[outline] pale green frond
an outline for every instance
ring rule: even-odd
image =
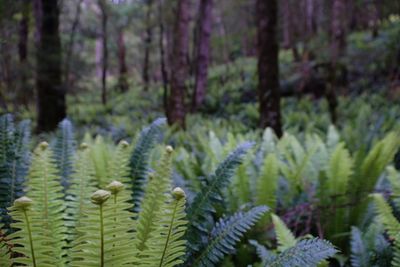
[[[296,245],[297,241],[295,237],[288,227],[286,225],[279,217],[274,214],[271,214],[273,224],[274,224],[275,231],[278,244],[278,246],[277,251],[281,252],[287,249]]]

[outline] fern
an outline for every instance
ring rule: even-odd
[[[269,154],[265,159],[260,175],[257,182],[256,195],[256,199],[255,203],[258,205],[266,205],[272,210],[274,210],[276,206],[276,193],[278,184],[279,172],[279,167],[277,157],[273,154]]]
[[[73,240],[76,236],[76,227],[79,226],[85,214],[85,210],[90,204],[90,194],[95,191],[96,185],[95,173],[91,155],[90,149],[86,143],[82,143],[74,158],[74,170],[71,176],[69,187],[66,194],[66,206],[67,206],[65,218],[69,236],[67,240]]]
[[[400,209],[400,173],[393,167],[391,166],[387,168],[388,175],[388,179],[390,183],[392,191],[392,195],[391,196],[393,200],[394,204],[397,209]]]
[[[65,191],[69,187],[70,181],[69,181],[72,173],[73,167],[73,158],[75,151],[75,146],[74,133],[73,128],[71,123],[68,119],[64,119],[64,120],[60,122],[58,126],[58,130],[55,142],[53,148],[55,161],[61,177],[61,183]]]
[[[220,219],[211,231],[211,235],[207,243],[208,244],[190,266],[215,266],[223,257],[225,255],[233,253],[235,245],[240,239],[256,222],[268,209],[264,206],[257,206],[246,212],[238,212],[231,216]]]
[[[12,266],[11,253],[12,244],[10,244],[9,240],[6,236],[6,233],[2,230],[1,230],[3,227],[0,223],[0,267],[8,267]]]
[[[156,228],[156,224],[163,205],[167,200],[167,193],[171,188],[171,174],[172,176],[171,161],[172,147],[167,146],[166,150],[162,159],[154,174],[150,175],[150,180],[147,186],[145,195],[143,199],[138,217],[136,239],[136,248],[138,252],[138,258],[142,256],[143,252],[148,248],[148,242],[152,237]]]
[[[10,218],[7,214],[7,207],[11,206],[14,200],[23,195],[23,186],[29,165],[30,155],[28,148],[30,140],[30,125],[29,121],[23,121],[16,127],[14,127],[14,123],[11,115],[7,114],[0,117],[0,223],[5,223],[4,227],[8,229],[9,228]]]
[[[208,179],[200,192],[195,197],[188,209],[188,216],[190,223],[188,230],[187,237],[189,243],[188,252],[188,256],[198,251],[204,242],[203,236],[207,234],[207,228],[214,223],[212,221],[210,225],[210,216],[215,213],[214,206],[216,203],[220,202],[222,197],[221,194],[222,190],[227,187],[236,169],[242,162],[244,156],[252,146],[252,143],[246,142],[237,147],[217,168],[214,174]]]
[[[135,260],[134,255],[131,245],[133,241],[133,234],[129,231],[133,228],[130,211],[129,213],[130,206],[125,197],[120,198],[119,195],[123,190],[123,185],[118,182],[114,182],[108,186],[111,191],[99,190],[94,193],[91,198],[92,203],[86,210],[86,215],[83,219],[81,225],[77,227],[77,231],[82,234],[72,244],[70,266],[97,266],[95,267],[132,265]],[[125,194],[129,197],[129,192]]]
[[[295,237],[282,220],[277,216],[273,214],[271,214],[273,224],[274,224],[278,245],[278,249],[276,249],[280,252],[284,251],[287,249],[296,245],[297,241]]]
[[[114,153],[108,168],[108,174],[107,178],[110,182],[114,180],[116,180],[120,181],[124,184],[128,185],[130,181],[129,176],[129,158],[131,151],[129,143],[123,140],[124,141],[120,141]]]
[[[368,266],[369,260],[369,256],[363,240],[361,231],[356,227],[352,227],[351,234],[351,265],[354,267],[359,267]]]
[[[159,136],[161,131],[161,127],[166,123],[166,118],[160,118],[156,120],[150,125],[141,131],[139,138],[131,155],[130,160],[130,173],[132,188],[132,194],[135,211],[139,211],[140,203],[144,193],[144,189],[148,173],[149,164],[150,156],[150,152],[154,147]]]
[[[294,246],[285,250],[280,254],[273,260],[265,266],[272,267],[284,267],[288,266],[295,267],[301,267],[305,266],[310,267],[315,266],[322,261],[334,255],[337,251],[332,244],[327,241],[316,238],[311,239],[306,239],[299,242]]]
[[[106,186],[109,181],[108,176],[109,172],[107,171],[109,167],[109,164],[111,160],[111,150],[108,144],[107,144],[102,136],[97,136],[94,142],[91,146],[91,155],[95,169],[95,175],[97,180],[97,184],[99,188],[102,188]]]
[[[140,266],[157,266],[164,267],[175,266],[183,263],[182,256],[185,255],[185,241],[181,239],[185,233],[187,221],[185,219],[185,194],[183,190],[179,188],[175,188],[172,193],[174,199],[169,199],[168,202],[163,205],[162,213],[159,217],[159,221],[157,221],[157,227],[153,234],[148,240],[148,244],[149,249],[145,251],[143,260],[142,258]]]

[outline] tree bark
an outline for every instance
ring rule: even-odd
[[[57,1],[49,0],[41,0],[41,16],[37,22],[40,27],[40,37],[39,46],[37,52],[37,66],[36,85],[38,93],[38,116],[37,131],[41,132],[54,130],[62,119],[66,117],[65,89],[62,85],[61,58],[61,44],[59,34],[59,9]]]
[[[190,7],[190,0],[178,0],[177,12],[174,30],[173,51],[171,61],[171,91],[169,96],[169,100],[167,116],[170,125],[175,124],[182,128],[185,128],[185,118],[184,95],[186,88],[187,70],[188,68],[187,61],[189,38]]]
[[[198,43],[196,56],[197,58],[196,63],[195,80],[195,84],[193,98],[192,109],[195,111],[199,106],[203,104],[205,98],[206,92],[208,71],[208,67],[210,54],[210,39],[212,28],[212,16],[213,0],[201,0],[200,5],[199,30]]]
[[[124,35],[124,31],[121,27],[119,30],[118,28],[118,54],[119,70],[119,74],[118,87],[120,91],[121,92],[125,92],[129,90],[129,88],[127,80],[127,74],[126,53],[126,49]]]
[[[332,55],[332,61],[333,65],[335,65],[340,56],[341,57],[346,46],[346,31],[345,27],[346,23],[345,10],[346,5],[345,0],[333,0],[332,13],[331,37],[332,39],[332,47],[331,51]]]
[[[24,1],[22,4],[22,17],[19,23],[19,30],[18,51],[19,59],[20,75],[19,90],[18,95],[18,99],[20,103],[27,107],[30,99],[32,99],[33,95],[32,88],[28,88],[28,61],[27,63],[28,48],[29,21],[30,1]]]
[[[144,91],[147,91],[148,89],[149,84],[150,80],[149,72],[150,62],[150,50],[152,42],[153,36],[153,31],[151,23],[151,15],[153,3],[153,0],[147,0],[147,5],[146,22],[146,26],[144,42],[145,48],[144,58],[143,69],[143,75]]]
[[[163,17],[162,0],[158,0],[158,13],[159,35],[159,40],[160,62],[161,70],[163,89],[163,101],[164,109],[167,113],[168,111],[168,74],[165,62],[165,58],[164,37],[164,21]]]
[[[281,114],[280,107],[279,75],[278,54],[279,49],[277,36],[278,18],[278,5],[277,0],[257,0],[257,4],[258,48],[258,76],[259,82],[258,86],[259,104],[260,119],[259,124],[261,128],[270,127],[274,130],[278,137],[282,136]]]
[[[77,5],[74,19],[73,23],[71,27],[70,35],[68,45],[66,50],[65,59],[65,73],[64,77],[66,89],[69,90],[70,84],[70,70],[71,60],[73,53],[73,51],[75,40],[76,31],[78,27],[80,18],[81,11],[81,7],[83,0],[79,0],[78,5]]]
[[[106,2],[103,0],[99,0],[98,3],[100,8],[101,14],[101,25],[102,33],[101,31],[102,49],[102,58],[101,63],[102,61],[101,68],[102,66],[101,73],[101,96],[102,104],[106,106],[107,100],[107,74],[108,62],[107,31],[107,27],[108,17],[106,7]]]

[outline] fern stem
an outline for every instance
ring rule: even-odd
[[[99,205],[100,211],[100,232],[101,246],[101,250],[100,255],[101,253],[101,258],[100,267],[104,267],[104,230],[103,213],[103,205],[101,204]]]
[[[31,229],[30,223],[27,214],[26,210],[23,211],[23,212],[25,219],[27,227],[29,240],[31,253],[32,257],[32,259],[33,267],[36,267],[36,260],[34,251],[33,246],[33,241]]]
[[[171,238],[172,229],[173,225],[177,210],[179,202],[180,201],[176,201],[173,212],[171,220],[169,226],[168,234],[166,240],[162,255],[160,262],[159,267],[162,267],[166,251],[169,242],[170,236]]]

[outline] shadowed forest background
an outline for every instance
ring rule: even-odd
[[[48,264],[55,266],[90,266],[90,252],[100,257],[94,266],[143,266],[306,266],[400,266],[400,0],[29,0],[0,0],[0,216],[0,267],[15,264]],[[120,252],[105,253],[102,239],[90,229],[88,221],[97,222],[94,215],[110,197],[116,199],[120,191],[123,200],[115,208],[122,211],[114,220],[137,222],[137,228],[122,228],[107,240],[123,246]],[[34,244],[23,223],[32,201],[46,208],[51,198],[61,206],[54,209],[54,221],[46,213],[41,217],[31,217],[42,235],[56,243],[38,240],[37,246],[57,247],[53,260],[33,256]],[[49,234],[38,226],[46,223],[66,226]],[[163,242],[167,232],[176,234],[173,241],[186,240],[185,244]],[[48,181],[60,195],[51,195],[44,186]],[[131,240],[136,254],[124,247]],[[85,240],[95,239],[96,246],[91,248]],[[67,233],[71,238],[56,236],[57,231]],[[57,218],[61,210],[66,214],[64,219]],[[170,225],[165,222],[174,214]],[[52,177],[42,181],[38,177]]]

